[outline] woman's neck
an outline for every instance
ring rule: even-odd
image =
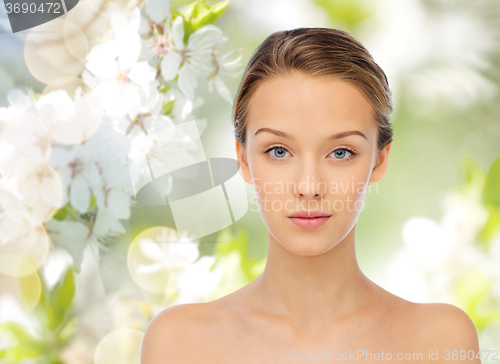
[[[373,302],[378,286],[364,275],[358,265],[355,252],[355,225],[350,233],[340,242],[326,253],[316,256],[297,256],[286,249],[270,235],[268,257],[264,272],[253,282],[254,292],[261,308],[271,314],[287,318],[295,325],[300,328],[319,327],[333,322],[349,315],[362,308],[368,307]]]

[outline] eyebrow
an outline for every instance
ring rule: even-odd
[[[348,131],[345,131],[341,132],[331,135],[326,138],[328,140],[333,140],[346,137],[352,135],[358,135],[364,138],[368,141],[368,139],[365,134],[360,131],[356,130],[352,130]],[[268,132],[287,139],[295,140],[296,139],[292,136],[282,131],[277,130],[269,128],[259,128],[254,134],[254,136],[261,132]]]

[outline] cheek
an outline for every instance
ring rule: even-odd
[[[362,158],[351,164],[343,166],[336,165],[326,166],[320,173],[322,179],[315,178],[316,189],[324,194],[323,206],[315,205],[298,207],[326,210],[331,210],[339,212],[345,209],[352,210],[354,202],[358,201],[356,206],[361,208],[365,195],[370,173],[370,162],[368,158]],[[287,211],[299,209],[294,203],[297,197],[294,193],[294,185],[301,182],[306,183],[307,178],[302,178],[297,181],[292,181],[293,171],[281,168],[265,163],[253,163],[252,172],[255,194],[261,208],[274,211],[282,209]],[[309,178],[309,183],[313,180]]]
[[[279,198],[279,191],[282,191],[282,187],[286,186],[286,181],[287,177],[280,173],[280,170],[264,163],[255,163],[252,169],[252,173],[255,190],[257,196],[271,198],[271,194],[275,198]]]
[[[282,173],[279,173],[279,170],[270,168],[263,168],[267,171],[254,167],[253,171],[254,181],[254,191],[259,211],[265,221],[274,218],[283,214],[289,213],[297,209],[295,203],[295,196],[293,193],[293,184],[287,176]]]
[[[359,164],[351,168],[337,169],[330,174],[328,181],[328,185],[327,198],[330,202],[333,210],[338,212],[346,210],[351,212],[355,209],[359,211],[364,208],[362,206],[366,191],[367,186],[367,182],[369,178],[368,167]]]
[[[282,200],[286,199],[288,195],[285,190],[286,186],[286,182],[279,180],[273,180],[269,179],[269,176],[265,176],[268,178],[264,179],[255,180],[254,187],[256,198],[262,203],[267,200],[267,206],[271,202],[277,200]]]

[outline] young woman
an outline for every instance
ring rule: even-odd
[[[391,93],[386,76],[363,45],[343,31],[323,28],[301,28],[272,34],[257,49],[247,67],[234,103],[233,118],[240,172],[245,180],[254,186],[261,216],[268,229],[269,242],[268,257],[264,272],[255,280],[232,294],[208,303],[186,304],[169,307],[154,318],[146,331],[142,348],[142,364],[181,363],[287,363],[299,360],[317,360],[371,362],[386,360],[426,363],[480,363],[477,332],[473,323],[464,311],[450,304],[418,304],[403,299],[388,292],[367,278],[359,268],[355,252],[355,237],[357,222],[368,186],[381,180],[386,171],[392,140],[392,125],[388,122],[392,108]]]

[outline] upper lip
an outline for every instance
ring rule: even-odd
[[[302,211],[298,211],[290,215],[289,217],[294,218],[308,218],[323,217],[327,217],[332,215],[318,210],[314,210],[306,211],[308,210],[304,210]]]

